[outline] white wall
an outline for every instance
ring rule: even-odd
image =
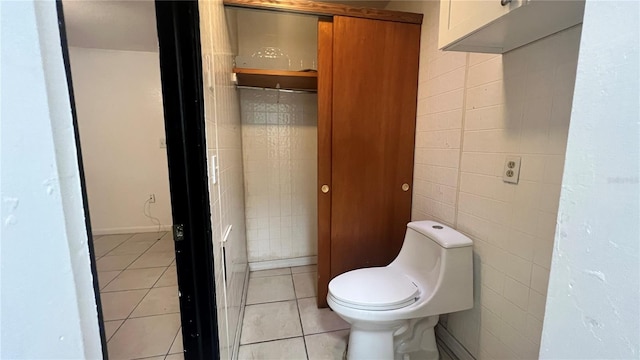
[[[241,96],[242,131],[245,182],[248,253],[249,261],[254,262],[316,256],[317,250],[317,96],[313,94],[278,93],[273,91],[242,89]]]
[[[161,148],[160,140],[165,138],[159,60],[157,52],[128,51],[94,49],[71,47],[70,55],[73,83],[92,226],[93,234],[125,233],[147,231],[157,231],[158,227],[144,214],[145,202],[152,193],[156,195],[156,204],[150,204],[150,212],[165,228],[172,224],[166,152],[166,148]]]
[[[639,223],[640,215],[640,130],[638,121],[640,114],[639,98],[640,60],[638,45],[640,41],[640,28],[638,24],[639,5],[636,1],[606,2],[588,0],[586,6],[578,69],[558,220],[542,341],[541,359],[637,359],[640,355],[640,227]]]
[[[537,358],[538,354],[564,160],[581,27],[574,27],[502,55],[490,55],[437,51],[439,5],[437,1],[422,2],[391,2],[392,8],[425,13],[422,30],[418,101],[413,203],[413,220],[432,219],[446,223],[470,236],[474,241],[474,309],[449,315],[441,323],[477,358]],[[522,156],[522,167],[518,186],[502,182],[501,172],[507,155]]]
[[[205,106],[207,151],[209,156],[210,203],[212,215],[216,289],[221,359],[229,359],[239,342],[240,309],[247,267],[246,233],[245,226],[241,126],[238,93],[231,81],[231,76],[233,65],[233,55],[222,0],[207,0],[199,2],[201,39],[205,79],[210,78],[212,83],[205,83]],[[218,159],[218,181],[215,185],[211,180],[214,171],[210,159],[215,155]],[[223,234],[230,225],[233,229],[224,247],[226,254],[226,267],[223,266]],[[211,72],[211,77],[206,76]]]
[[[60,44],[55,1],[15,1],[0,3],[1,60],[0,64],[2,96],[1,103],[1,169],[0,176],[2,204],[0,310],[0,358],[7,359],[97,359],[102,357],[95,298],[93,288],[70,104]]]

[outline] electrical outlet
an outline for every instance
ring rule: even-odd
[[[155,193],[154,195],[153,193],[149,195],[148,201],[151,203],[155,203],[156,201]]]
[[[506,156],[505,163],[503,171],[503,181],[509,183],[518,184],[519,180],[519,176],[521,163],[521,157],[513,156]]]

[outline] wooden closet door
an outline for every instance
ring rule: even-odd
[[[402,245],[407,222],[410,222],[412,189],[420,29],[420,25],[335,16],[333,26],[333,60],[331,157],[331,278],[347,271],[363,267],[386,266],[396,257]],[[402,188],[407,183],[408,190]]]

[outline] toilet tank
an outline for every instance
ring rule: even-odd
[[[424,291],[423,295],[431,298],[427,304],[429,314],[424,315],[441,314],[468,309],[473,306],[473,286],[472,239],[445,225],[432,221],[416,221],[408,224],[406,233],[402,248],[398,256],[389,266],[397,268],[415,280]]]

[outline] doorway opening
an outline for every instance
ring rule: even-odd
[[[218,357],[218,342],[210,215],[207,177],[198,10],[195,2],[160,2],[58,1],[58,15],[75,128],[96,294],[104,357],[131,359],[152,357],[193,359]]]

